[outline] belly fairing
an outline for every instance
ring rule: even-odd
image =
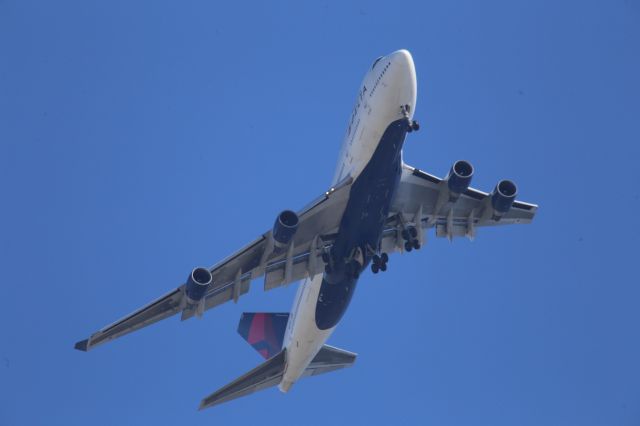
[[[377,251],[385,221],[388,215],[389,207],[399,180],[401,168],[401,151],[407,131],[406,119],[393,121],[386,129],[371,159],[353,184],[348,202],[340,224],[338,236],[330,252],[333,266],[331,273],[325,273],[317,300],[315,320],[318,328],[324,330],[334,327],[340,321],[350,302],[358,280],[353,276],[353,254],[358,248],[363,256],[359,265],[360,270],[365,269],[371,258],[371,250]]]

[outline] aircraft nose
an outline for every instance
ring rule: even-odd
[[[400,102],[401,105],[409,105],[411,109],[410,117],[415,109],[417,86],[415,66],[410,52],[404,49],[400,49],[387,56],[391,65],[389,68],[390,73],[389,80],[391,91],[395,95],[394,103]]]
[[[402,49],[391,53],[388,57],[393,64],[395,65],[394,68],[399,69],[409,70],[414,68],[413,59],[409,51],[405,50],[406,49]]]

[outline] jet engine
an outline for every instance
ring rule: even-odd
[[[197,304],[205,295],[208,287],[212,282],[212,274],[207,268],[200,267],[194,268],[189,277],[186,284],[186,295],[190,304]]]
[[[456,198],[468,188],[471,182],[474,170],[472,165],[468,162],[464,160],[459,160],[454,163],[446,179],[450,193]]]
[[[299,219],[296,213],[290,210],[285,210],[278,215],[275,222],[272,233],[275,248],[279,250],[284,248],[289,244],[296,232],[299,224]]]
[[[500,217],[509,211],[517,195],[517,187],[515,183],[509,180],[501,180],[496,186],[491,195],[491,202],[494,212],[494,217]]]

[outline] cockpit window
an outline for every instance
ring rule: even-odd
[[[381,56],[377,58],[373,63],[371,67],[372,71],[373,69],[378,62],[384,57],[382,56]]]

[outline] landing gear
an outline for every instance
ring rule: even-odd
[[[385,253],[383,253],[380,255],[375,254],[372,258],[372,260],[371,269],[374,274],[376,274],[380,271],[385,272],[387,269],[388,255]]]
[[[352,252],[350,256],[339,261],[336,261],[329,249],[325,250],[321,253],[321,257],[324,264],[324,272],[329,275],[338,273],[339,274],[343,274],[350,279],[358,279],[363,269],[364,261],[362,250],[360,247],[356,247]]]
[[[415,227],[407,227],[409,228],[403,229],[401,234],[404,240],[409,241],[417,239],[418,233]]]
[[[409,119],[410,109],[411,111],[410,105],[402,105],[400,108],[402,113],[406,119],[407,128],[407,132],[417,131],[421,128],[417,121]]]
[[[418,240],[412,240],[410,241],[406,241],[404,245],[405,251],[410,252],[414,249],[416,249],[417,250],[421,248],[421,245]]]
[[[345,259],[344,271],[347,276],[353,279],[358,279],[363,267],[365,261],[362,249],[363,248],[357,247],[353,249],[349,258]]]
[[[354,279],[358,279],[362,268],[362,266],[358,261],[354,260],[350,261],[352,262],[347,263],[346,267],[346,271],[348,275]]]
[[[405,251],[410,252],[414,249],[418,250],[422,247],[418,239],[418,232],[415,227],[411,226],[402,230],[401,235],[405,241],[404,245]]]
[[[329,251],[323,251],[322,255],[321,256],[322,259],[325,264],[325,273],[330,275],[333,271],[332,263],[331,258]]]

